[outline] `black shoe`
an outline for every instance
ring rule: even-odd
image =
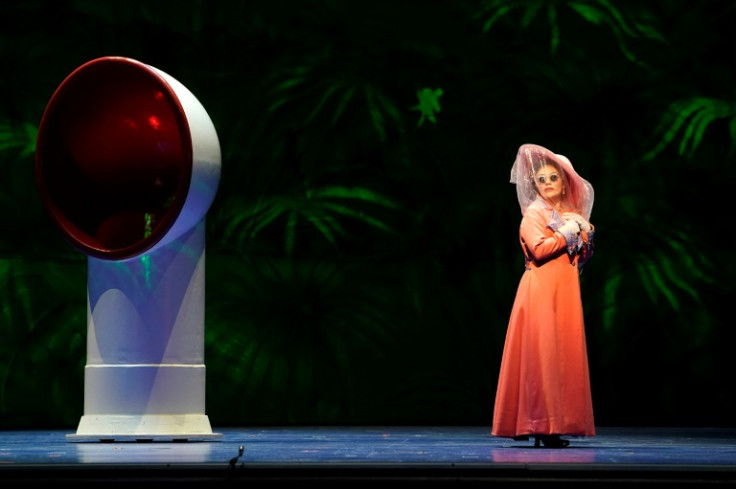
[[[569,440],[562,439],[559,435],[539,435],[535,437],[535,448],[540,448],[540,443],[546,448],[564,448],[569,446]]]
[[[513,440],[516,441],[527,441],[529,440],[529,436],[527,435],[519,435],[521,436],[517,436],[513,437]]]

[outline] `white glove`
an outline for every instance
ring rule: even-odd
[[[580,232],[580,228],[578,224],[575,220],[569,220],[556,230],[564,235],[562,236],[567,236],[568,233],[579,234]]]
[[[565,212],[562,217],[567,221],[575,221],[579,227],[581,231],[589,232],[591,229],[590,223],[583,218],[583,217],[576,213],[569,212]]]

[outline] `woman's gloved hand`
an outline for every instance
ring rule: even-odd
[[[580,227],[577,222],[578,221],[572,220],[568,220],[561,226],[556,230],[561,233],[565,236],[570,233],[576,234],[580,234]]]
[[[565,212],[562,216],[567,222],[574,221],[576,222],[580,230],[587,232],[591,231],[591,226],[589,222],[584,219],[583,217],[576,213],[570,212]]]

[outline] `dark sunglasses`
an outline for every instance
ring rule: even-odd
[[[549,181],[553,183],[557,181],[560,178],[558,174],[554,173],[549,175]],[[537,182],[540,184],[545,184],[547,180],[546,179],[545,175],[539,175],[541,176],[537,177]]]

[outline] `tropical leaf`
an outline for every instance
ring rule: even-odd
[[[598,250],[581,275],[600,423],[710,421],[731,423],[735,394],[721,374],[728,371],[733,332],[729,324],[734,267],[713,231],[723,224],[701,193],[732,177],[734,166],[723,150],[736,139],[736,118],[695,105],[666,114],[651,146],[641,147],[654,130],[649,118],[678,98],[695,100],[705,87],[713,101],[730,100],[729,66],[717,49],[733,39],[733,7],[721,0],[636,2],[551,0],[410,2],[369,1],[223,2],[216,3],[137,0],[125,3],[9,1],[0,3],[3,29],[0,122],[4,122],[0,158],[0,258],[0,308],[1,421],[9,427],[72,424],[81,410],[84,308],[83,261],[61,267],[54,262],[70,248],[42,222],[40,201],[33,189],[32,132],[55,85],[76,65],[125,42],[126,53],[178,77],[202,100],[218,129],[223,151],[223,179],[208,219],[207,353],[209,406],[216,423],[351,422],[359,410],[365,422],[400,420],[489,422],[497,363],[518,272],[517,215],[507,176],[508,159],[519,141],[538,140],[569,155],[596,187]],[[658,154],[668,148],[688,156],[697,148],[700,185],[682,184],[688,174]],[[441,87],[447,95],[428,99],[425,112],[412,111],[417,89]],[[401,127],[406,118],[423,115],[425,131]],[[408,201],[416,211],[407,219],[389,204]],[[674,49],[660,53],[660,25]],[[430,123],[442,99],[442,130]],[[657,76],[631,64],[641,59]],[[641,153],[661,144],[642,165]],[[381,191],[361,197],[357,189]],[[478,31],[493,41],[478,43]],[[626,403],[634,395],[645,402]]]
[[[661,42],[665,41],[664,37],[653,25],[653,18],[645,18],[636,17],[628,10],[620,10],[613,6],[613,3],[607,0],[582,0],[567,2],[567,5],[578,13],[587,21],[595,25],[608,25],[618,41],[619,48],[628,60],[641,65],[638,59],[627,46],[627,38],[652,40]]]
[[[500,20],[508,16],[512,10],[518,9],[523,10],[520,25],[523,31],[529,28],[535,18],[544,7],[547,11],[547,20],[550,30],[550,53],[556,53],[560,42],[560,28],[558,20],[560,8],[568,8],[576,12],[586,21],[595,25],[606,25],[610,28],[616,39],[620,50],[629,60],[636,63],[641,63],[627,46],[627,38],[664,41],[664,37],[653,24],[652,18],[635,16],[632,10],[625,10],[614,7],[613,3],[607,0],[559,0],[555,1],[539,0],[486,0],[482,5],[480,9],[475,15],[476,19],[485,18],[482,31],[487,32]]]
[[[729,125],[732,142],[736,141],[736,102],[702,97],[695,97],[673,102],[662,117],[655,133],[661,134],[661,138],[655,147],[643,156],[644,161],[651,160],[667,147],[672,144],[676,144],[678,154],[687,158],[691,157],[701,143],[706,130],[711,124],[720,119],[729,119]],[[681,134],[679,144],[675,139]]]
[[[208,310],[207,343],[217,354],[209,355],[208,370],[220,373],[220,381],[210,389],[212,394],[229,400],[212,408],[215,417],[235,417],[268,422],[277,419],[298,423],[331,423],[355,409],[350,401],[360,389],[364,361],[385,357],[388,347],[396,339],[395,293],[387,289],[386,281],[374,275],[375,269],[322,262],[259,258],[254,260],[241,255],[219,255],[208,260],[208,269],[219,278],[208,287]],[[379,365],[375,366],[376,373],[385,370]]]
[[[668,220],[662,217],[667,210],[658,211],[656,205],[651,205],[645,218],[634,218],[642,215],[637,206],[627,206],[625,202],[618,207],[622,212],[605,226],[626,231],[607,236],[609,249],[626,250],[626,260],[614,262],[612,267],[606,271],[603,283],[594,288],[601,291],[599,311],[604,328],[609,331],[621,324],[621,316],[627,314],[620,297],[634,295],[638,297],[636,307],[655,311],[664,316],[671,315],[678,324],[677,328],[688,328],[687,320],[682,316],[682,310],[705,307],[708,289],[716,284],[718,270],[699,234],[685,225],[675,229]]]
[[[28,122],[24,122],[17,125],[12,124],[8,121],[0,122],[0,151],[6,151],[12,149],[20,149],[20,156],[25,157],[34,154],[35,150],[37,130],[37,126]]]
[[[281,81],[276,82],[270,94],[272,101],[268,107],[268,111],[273,117],[281,110],[289,110],[295,105],[307,105],[308,113],[303,120],[304,125],[312,123],[324,112],[332,110],[328,117],[332,125],[338,124],[351,103],[357,106],[362,103],[367,107],[366,115],[381,142],[386,140],[387,124],[389,120],[398,127],[401,123],[400,113],[397,107],[386,94],[382,92],[381,88],[368,80],[357,78],[348,73],[333,73],[326,77],[318,67],[297,66],[288,68]]]
[[[50,261],[15,259],[0,259],[0,372],[0,419],[7,419],[30,427],[35,423],[75,423],[80,412],[82,398],[80,392],[83,383],[84,343],[86,322],[84,262],[63,263]],[[46,413],[44,406],[50,403],[57,407]],[[30,375],[36,380],[29,383]]]
[[[309,188],[299,194],[282,194],[270,196],[253,203],[244,203],[236,200],[224,207],[223,215],[217,219],[226,223],[223,233],[225,240],[233,240],[241,250],[262,231],[280,220],[285,220],[284,237],[284,251],[289,256],[293,254],[296,243],[296,229],[299,222],[304,222],[312,226],[329,243],[335,247],[339,246],[338,237],[348,235],[344,225],[345,218],[362,223],[386,233],[396,232],[386,221],[371,214],[365,207],[388,209],[394,211],[401,210],[401,206],[391,198],[370,189],[361,187],[327,186],[328,187]]]

